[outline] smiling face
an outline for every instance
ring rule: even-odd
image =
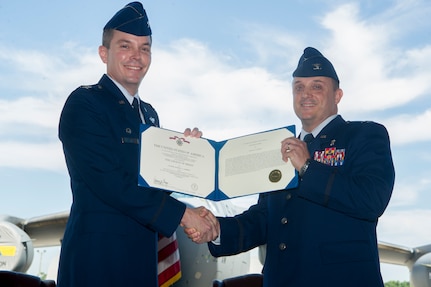
[[[148,70],[151,62],[151,36],[137,36],[119,31],[113,30],[112,38],[108,47],[104,46],[99,46],[99,55],[102,60],[107,66],[107,74],[113,79],[120,84],[132,95],[136,94],[137,91],[141,82]]]
[[[292,84],[293,99],[294,109],[296,114],[301,121],[305,131],[310,132],[328,117],[337,113],[337,105],[341,99],[343,93],[341,89],[335,87],[334,80],[328,77],[295,77]]]

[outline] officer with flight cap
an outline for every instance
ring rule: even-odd
[[[189,208],[183,203],[171,197],[165,192],[138,186],[139,132],[140,122],[159,127],[158,115],[152,106],[139,98],[138,89],[151,63],[151,30],[146,13],[140,2],[129,3],[114,15],[105,26],[103,32],[103,42],[99,49],[100,58],[106,65],[106,72],[97,84],[89,86],[81,86],[71,93],[66,102],[62,111],[59,126],[59,137],[62,143],[67,166],[70,176],[73,201],[62,244],[57,282],[59,287],[158,286],[157,253],[157,242],[159,234],[170,237],[180,224],[196,228],[209,238],[213,238],[214,223],[198,215],[202,208]],[[201,137],[202,133],[197,128],[183,132],[185,136]]]
[[[339,115],[337,106],[344,94],[339,87],[339,79],[332,63],[315,48],[308,47],[304,51],[293,74],[292,90],[294,110],[303,125],[299,138],[287,138],[281,142],[281,156],[287,164],[292,164],[298,173],[300,180],[297,188],[261,194],[257,203],[242,214],[233,217],[219,218],[221,236],[215,241],[208,243],[211,254],[217,257],[240,253],[262,245],[266,246],[263,271],[263,287],[285,286],[306,287],[312,286],[327,287],[346,287],[383,286],[380,270],[376,232],[377,223],[387,206],[391,196],[395,177],[388,134],[384,126],[374,122],[347,122]],[[205,241],[193,234],[193,230],[187,229],[188,236],[199,242]]]

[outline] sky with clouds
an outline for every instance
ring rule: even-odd
[[[338,112],[347,120],[372,120],[384,124],[389,131],[396,172],[396,181],[392,199],[378,226],[379,240],[410,247],[431,243],[431,133],[427,131],[431,121],[431,40],[429,36],[431,5],[428,0],[375,0],[352,1],[341,0],[197,1],[152,1],[144,2],[153,32],[152,65],[140,88],[140,97],[157,108],[163,128],[181,131],[186,127],[198,126],[208,139],[221,140],[293,124],[300,130],[300,124],[292,110],[291,75],[304,48],[308,46],[316,47],[333,62],[340,79],[344,95]],[[0,213],[25,218],[67,210],[71,202],[68,176],[57,132],[59,114],[68,95],[79,85],[96,83],[106,69],[97,54],[103,26],[115,12],[129,2],[100,0],[84,1],[41,0],[37,1],[1,1],[0,9]],[[382,264],[384,280],[408,280],[408,268]]]

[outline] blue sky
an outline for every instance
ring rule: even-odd
[[[163,127],[180,131],[187,127],[199,126],[207,138],[220,140],[293,124],[300,126],[291,106],[292,100],[290,88],[291,74],[304,48],[308,46],[316,47],[333,62],[339,76],[344,93],[338,112],[347,120],[372,120],[385,124],[390,134],[396,171],[396,181],[392,200],[378,227],[379,240],[412,247],[431,243],[431,163],[431,133],[427,132],[431,119],[431,40],[429,36],[431,5],[428,0],[382,0],[344,1],[340,0],[198,1],[153,1],[144,2],[153,32],[153,63],[140,88],[140,97],[151,103],[158,111]],[[0,213],[26,218],[66,210],[71,204],[69,180],[57,134],[59,114],[67,96],[78,86],[96,83],[105,69],[97,54],[103,26],[116,11],[129,1],[77,0],[73,1],[41,0],[37,1],[1,1],[0,9]],[[384,280],[408,280],[407,268],[383,264]]]

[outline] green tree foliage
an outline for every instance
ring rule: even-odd
[[[402,282],[398,281],[389,281],[384,284],[385,287],[410,287],[410,283],[406,281]]]

